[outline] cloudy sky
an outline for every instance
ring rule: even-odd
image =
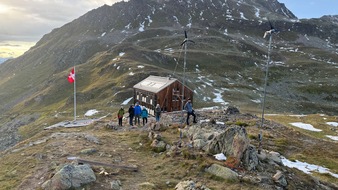
[[[99,7],[105,4],[111,5],[120,0],[0,0],[0,58],[17,57],[26,51],[38,41],[45,34],[51,32],[53,28],[58,28],[91,10]],[[317,18],[325,14],[338,15],[338,0],[279,0],[279,2],[283,3],[299,18]]]
[[[51,32],[53,28],[58,28],[91,10],[99,7],[105,4],[111,5],[120,0],[0,0],[0,57],[6,58],[11,57],[16,57],[27,51],[27,49],[35,44],[45,34]]]

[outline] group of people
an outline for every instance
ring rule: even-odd
[[[139,105],[139,101],[138,103],[137,101],[135,105],[130,105],[129,110],[128,108],[129,118],[129,124],[132,126],[136,125],[140,125],[140,118],[142,118],[143,123],[143,127],[148,121],[148,111],[146,107],[144,106]],[[187,102],[184,107],[184,108],[187,112],[186,124],[189,125],[189,119],[192,114],[193,117],[193,123],[197,123],[196,120],[196,116],[192,106],[191,99],[189,98]],[[159,123],[162,110],[159,104],[157,104],[154,111],[156,122]],[[122,122],[124,114],[125,114],[124,108],[121,106],[120,110],[119,110],[117,115],[118,117],[119,126],[123,126],[123,122]]]
[[[147,109],[144,105],[143,108],[137,101],[135,105],[130,105],[129,110],[128,108],[129,118],[129,124],[132,126],[136,125],[140,125],[140,118],[142,118],[143,127],[148,121],[148,116],[149,114]],[[118,112],[117,117],[118,115],[119,126],[122,126],[123,124],[122,120],[125,113],[124,108],[121,106],[120,110]],[[155,109],[155,114],[156,122],[158,122],[159,124],[161,113],[161,108],[159,104],[158,103]]]

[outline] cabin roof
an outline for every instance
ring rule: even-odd
[[[133,88],[134,88],[155,93],[161,92],[160,91],[176,81],[178,80],[174,78],[156,76],[150,75],[150,76],[133,86]]]

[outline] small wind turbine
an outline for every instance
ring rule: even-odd
[[[270,60],[271,46],[273,34],[277,32],[277,31],[273,26],[269,20],[270,30],[266,31],[264,34],[263,38],[269,36],[268,54],[266,66],[265,81],[264,88],[264,92],[262,104],[262,117],[261,124],[260,128],[261,128],[260,132],[258,135],[259,143],[258,154],[260,154],[262,147],[262,137],[263,139],[262,130],[264,122],[264,114],[265,108],[266,90],[268,78],[268,72]]]
[[[183,120],[184,116],[184,97],[185,81],[186,65],[187,46],[188,42],[196,43],[193,41],[188,39],[187,33],[188,32],[184,31],[185,36],[185,40],[181,43],[181,47],[185,46],[184,47],[184,62],[183,71],[182,92],[181,106],[182,118],[182,127],[183,129],[184,118]],[[182,133],[180,130],[180,139],[182,139]]]

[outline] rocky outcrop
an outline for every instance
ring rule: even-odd
[[[242,159],[244,152],[245,152],[249,145],[249,140],[247,137],[246,131],[244,127],[234,126],[233,127],[229,127],[222,133],[214,138],[207,146],[207,152],[212,154],[223,153],[227,156],[230,156],[240,160]]]

